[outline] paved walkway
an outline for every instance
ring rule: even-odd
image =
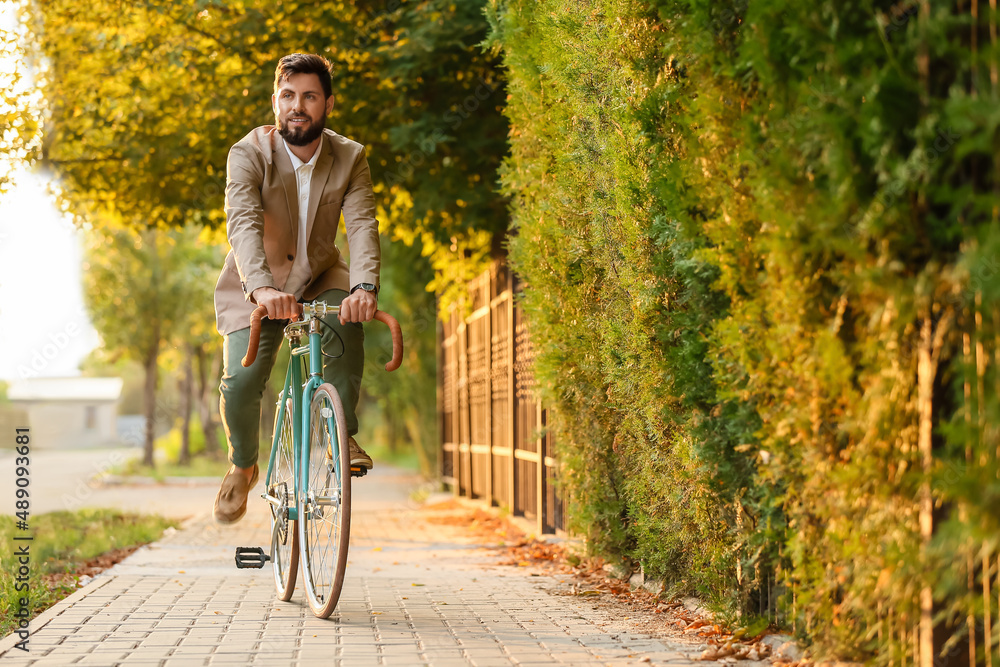
[[[14,649],[15,636],[0,640],[0,666],[26,665],[432,665],[436,667],[512,665],[691,665],[704,646],[693,643],[673,644],[630,632],[628,619],[613,617],[586,598],[550,594],[559,581],[523,568],[497,565],[501,554],[455,527],[426,522],[427,512],[408,498],[415,478],[383,467],[355,484],[351,555],[346,584],[337,612],[327,621],[313,618],[299,588],[289,603],[275,599],[271,570],[237,570],[233,564],[234,546],[268,544],[268,514],[256,488],[247,517],[234,527],[217,527],[207,515],[197,516],[153,545],[143,548],[31,623],[30,653]]]

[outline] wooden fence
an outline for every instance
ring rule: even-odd
[[[442,441],[442,478],[459,495],[510,509],[513,515],[536,521],[538,533],[553,533],[563,528],[563,507],[553,483],[556,477],[552,437],[546,430],[548,413],[537,398],[531,364],[533,352],[520,309],[513,304],[517,280],[503,263],[496,263],[468,285],[472,312],[467,317],[455,306],[439,329],[439,367],[438,383]]]

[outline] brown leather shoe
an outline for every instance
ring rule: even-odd
[[[251,481],[247,484],[245,476],[238,472],[230,471],[225,477],[215,502],[213,512],[216,523],[224,525],[236,523],[245,515],[247,507],[247,495],[257,482],[259,477],[259,467],[255,463]]]
[[[369,455],[361,448],[353,437],[349,437],[350,460],[351,466],[361,466],[371,470],[374,466],[373,461]]]
[[[370,470],[374,467],[373,461],[369,455],[360,447],[353,436],[349,436],[349,442],[350,462],[351,466],[360,466]],[[328,447],[327,457],[332,459],[332,442]]]

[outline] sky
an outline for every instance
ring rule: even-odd
[[[99,342],[85,310],[81,282],[81,234],[71,222],[60,213],[46,190],[48,179],[41,173],[20,172],[16,176],[16,187],[0,196],[0,380],[8,381],[28,377],[51,377],[79,375],[78,364]]]
[[[98,337],[85,311],[81,283],[81,233],[59,212],[47,190],[49,178],[45,173],[22,170],[14,174],[15,186],[0,196],[0,380],[8,381],[30,377],[79,376],[78,364],[98,343]],[[16,18],[14,3],[4,2],[0,4],[0,29],[14,29]]]

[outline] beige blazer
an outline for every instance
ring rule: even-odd
[[[228,157],[225,207],[228,239],[231,246],[215,290],[215,303],[218,331],[224,335],[249,326],[249,317],[255,306],[249,297],[256,288],[267,286],[282,289],[292,268],[298,233],[298,203],[296,179],[292,164],[275,126],[264,126],[255,129],[233,146]],[[326,128],[320,154],[312,174],[307,222],[310,231],[308,249],[311,277],[302,297],[308,301],[331,287],[347,291],[359,283],[379,284],[380,245],[371,177],[363,146]],[[343,213],[351,259],[350,268],[335,243],[341,212]]]

